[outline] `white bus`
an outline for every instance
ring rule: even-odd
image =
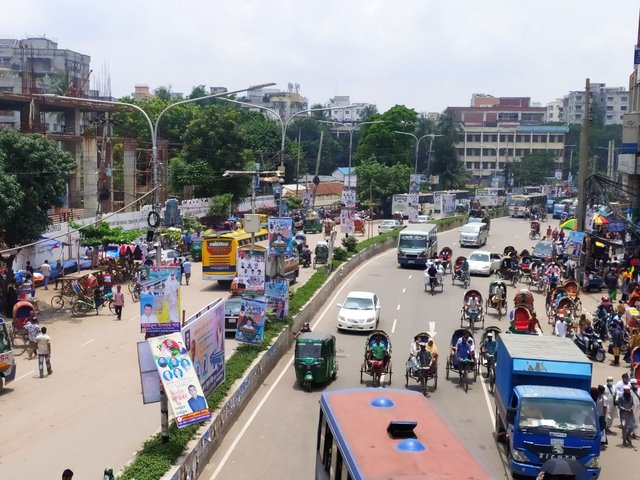
[[[397,251],[397,259],[401,267],[409,265],[419,265],[424,267],[428,259],[436,257],[438,253],[437,236],[437,225],[433,224],[411,224],[399,233]]]
[[[510,197],[508,205],[509,213],[510,217],[525,217],[528,213],[533,205],[537,205],[542,209],[546,210],[547,195],[542,194],[515,194]]]

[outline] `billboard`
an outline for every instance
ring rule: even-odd
[[[187,320],[181,332],[184,343],[205,396],[209,394],[225,380],[225,359],[224,342],[225,338],[224,321],[224,303],[223,299],[217,299]]]
[[[268,221],[269,239],[269,255],[282,256],[287,255],[291,255],[293,251],[293,219],[289,217],[269,217]]]
[[[356,204],[356,190],[347,189],[342,191],[342,201],[345,207],[350,208],[355,208]]]
[[[240,310],[238,316],[236,334],[234,338],[240,342],[257,345],[261,344],[263,339],[266,316],[267,304],[266,299],[262,300],[243,298],[241,302]]]
[[[455,209],[456,197],[457,196],[449,194],[445,194],[441,196],[442,200],[442,207],[441,212],[446,215],[451,215],[455,213]]]
[[[355,230],[354,224],[355,220],[355,211],[350,209],[342,209],[340,216],[340,230],[342,233],[353,234]]]
[[[146,272],[147,280],[141,284],[140,301],[140,328],[142,333],[161,334],[179,332],[181,326],[179,313],[180,309],[180,267],[153,267]]]
[[[151,348],[151,352],[169,402],[173,411],[178,429],[191,424],[210,419],[211,415],[202,389],[189,354],[186,349],[182,337],[179,333],[173,333],[168,335],[150,338],[147,340]]]
[[[419,193],[421,189],[421,187],[423,176],[420,174],[411,174],[410,177],[409,193]]]
[[[237,267],[239,287],[243,293],[250,294],[263,294],[265,286],[266,258],[266,248],[257,245],[253,246],[246,245],[238,248],[237,255]]]
[[[570,231],[565,247],[565,252],[570,256],[576,258],[580,257],[582,249],[585,236],[585,232],[575,231]]]

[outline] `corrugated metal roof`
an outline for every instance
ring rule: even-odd
[[[542,397],[565,398],[591,400],[590,396],[586,391],[564,387],[546,386],[519,386],[515,389],[520,393],[522,397]]]
[[[503,342],[512,358],[523,358],[537,360],[546,360],[563,362],[572,362],[589,363],[588,359],[570,339],[551,336],[537,335],[500,335],[500,341]]]

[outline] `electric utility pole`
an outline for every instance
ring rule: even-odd
[[[588,139],[590,122],[590,81],[586,78],[585,91],[585,98],[582,123],[582,128],[580,136],[580,151],[577,188],[578,190],[578,203],[576,213],[577,227],[577,231],[584,231],[586,212],[586,186],[589,152],[589,143]]]

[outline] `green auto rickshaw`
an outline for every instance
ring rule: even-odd
[[[190,252],[192,260],[198,262],[202,261],[202,245],[203,241],[202,238],[196,238],[192,240],[191,252]]]
[[[312,384],[318,384],[323,383],[330,379],[335,380],[338,368],[336,358],[336,338],[332,335],[323,333],[308,332],[299,334],[296,341],[294,365],[297,380],[304,389],[310,392]]]
[[[323,229],[322,221],[319,215],[315,212],[311,214],[308,214],[304,220],[303,225],[303,231],[305,234],[310,233],[321,233]]]

